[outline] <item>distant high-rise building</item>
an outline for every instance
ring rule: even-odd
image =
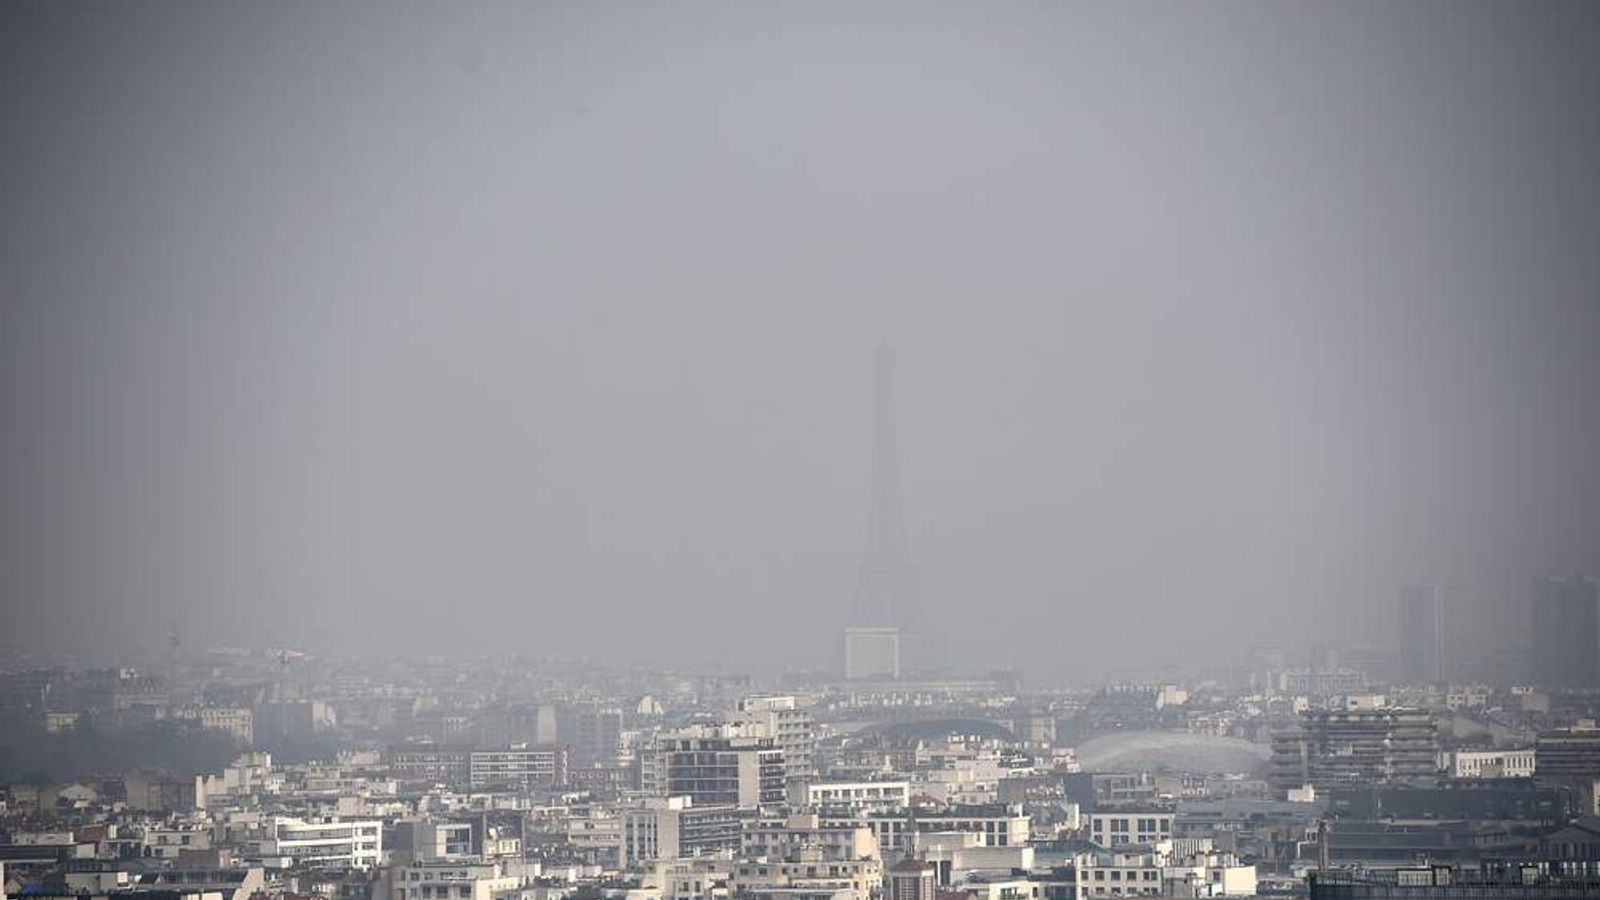
[[[621,740],[622,715],[620,710],[577,704],[558,708],[554,716],[556,739],[571,748],[571,764],[578,767],[615,764]]]
[[[1548,687],[1592,687],[1600,684],[1600,602],[1595,581],[1575,575],[1567,578],[1548,578],[1535,582],[1532,599],[1532,656],[1536,681]]]
[[[893,364],[889,349],[881,344],[876,353],[874,444],[868,526],[855,603],[845,637],[846,677],[898,677],[902,662],[902,640],[925,649],[927,642],[913,591],[913,571],[907,545],[901,497],[893,398]],[[872,660],[870,664],[857,665],[852,675],[850,660],[853,648],[859,661]],[[924,658],[913,658],[916,665],[926,667],[931,660]]]
[[[1440,586],[1428,584],[1406,585],[1400,589],[1398,608],[1399,617],[1398,640],[1399,676],[1402,681],[1412,683],[1430,683],[1442,681],[1446,678],[1444,661],[1445,651],[1444,626],[1446,590]]]

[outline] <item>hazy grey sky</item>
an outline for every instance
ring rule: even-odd
[[[1091,673],[1103,666],[1226,657],[1256,639],[1296,646],[1315,625],[1341,637],[1383,636],[1400,580],[1442,577],[1519,639],[1528,580],[1542,570],[1600,570],[1600,6],[1590,3],[99,3],[13,2],[0,6],[0,461],[2,630],[68,649],[155,646],[173,619],[190,643],[555,650],[820,667],[851,604],[867,507],[873,344],[886,334],[896,351],[905,506],[921,601],[968,664]]]

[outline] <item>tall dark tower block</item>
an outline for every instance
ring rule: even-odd
[[[1401,680],[1410,683],[1433,683],[1445,680],[1445,659],[1446,647],[1444,621],[1446,614],[1446,590],[1438,585],[1418,584],[1402,587],[1399,596],[1398,660]]]
[[[1600,602],[1595,581],[1575,575],[1567,578],[1548,578],[1534,583],[1532,601],[1532,655],[1536,681],[1547,687],[1600,687]]]

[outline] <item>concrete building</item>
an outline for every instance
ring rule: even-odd
[[[1079,897],[1140,896],[1159,896],[1164,893],[1163,876],[1163,861],[1160,854],[1150,849],[1090,852],[1079,854],[1075,865]]]
[[[568,750],[561,746],[530,747],[521,746],[503,749],[471,751],[468,757],[469,786],[473,790],[505,789],[524,790],[531,788],[559,788],[565,786],[568,766]]]
[[[642,866],[640,893],[646,896],[657,896],[662,900],[709,900],[727,897],[729,892],[727,887],[731,874],[731,861],[713,857],[682,859],[664,859]],[[634,900],[636,893],[630,890],[627,900]]]
[[[1447,865],[1413,866],[1373,870],[1340,870],[1311,872],[1308,876],[1310,900],[1484,900],[1576,900],[1598,896],[1600,889],[1591,873],[1571,877],[1546,871],[1537,863],[1527,862],[1470,868]]]
[[[265,823],[266,836],[256,841],[253,855],[270,868],[284,868],[311,864],[326,867],[370,868],[383,862],[382,822],[377,820],[345,820],[330,818],[314,821],[282,816],[268,818]]]
[[[139,875],[134,885],[136,889],[125,896],[137,898],[140,892],[163,892],[170,891],[185,895],[194,894],[217,894],[224,900],[246,900],[266,891],[264,871],[258,867],[229,867],[205,868],[173,868]]]
[[[388,841],[392,861],[405,863],[450,862],[465,860],[480,855],[481,847],[474,835],[473,823],[425,817],[396,821],[392,827],[392,842]]]
[[[818,847],[803,849],[789,857],[748,859],[735,864],[730,874],[729,890],[736,897],[782,889],[826,890],[831,892],[846,891],[849,900],[873,900],[879,896],[884,878],[881,862],[875,857],[850,859],[830,858]]]
[[[391,889],[388,900],[493,900],[513,894],[522,887],[524,879],[516,875],[508,874],[502,864],[458,861],[431,861],[395,867],[390,874]],[[384,900],[375,896],[373,900]]]
[[[842,859],[881,858],[879,843],[873,831],[860,821],[852,819],[826,821],[815,813],[796,813],[781,819],[768,818],[749,821],[744,824],[741,845],[741,854],[748,857],[788,858],[816,848],[828,859]]]
[[[837,826],[858,823],[865,825],[877,840],[881,853],[887,858],[893,858],[909,849],[911,833],[942,832],[971,832],[982,836],[983,847],[1005,847],[1026,843],[1031,837],[1030,820],[1020,805],[989,804],[976,806],[956,806],[941,812],[918,812],[914,818],[903,814],[874,813],[853,817],[821,816],[821,824]]]
[[[936,900],[935,874],[935,867],[926,861],[908,857],[893,865],[885,874],[884,900]]]
[[[1304,668],[1284,669],[1277,677],[1277,686],[1280,692],[1291,695],[1313,697],[1332,697],[1363,692],[1366,684],[1366,676],[1363,671],[1351,668],[1311,669]]]
[[[1437,733],[1433,717],[1425,710],[1398,708],[1370,710],[1311,710],[1302,714],[1299,727],[1273,736],[1272,781],[1280,791],[1310,785],[1322,789],[1345,784],[1370,784],[1433,778],[1438,772]]]
[[[1094,812],[1087,815],[1089,838],[1102,847],[1111,848],[1132,844],[1146,844],[1172,839],[1174,832],[1175,812],[1156,808],[1128,808]]]
[[[212,845],[212,830],[206,827],[190,824],[182,824],[164,827],[152,826],[144,828],[143,839],[143,857],[168,860],[177,860],[180,851],[210,849]]]
[[[885,812],[901,810],[908,804],[910,795],[910,782],[903,780],[849,782],[829,781],[806,783],[795,786],[791,791],[790,801],[794,805],[827,811],[872,812]]]
[[[391,746],[387,754],[389,769],[396,779],[406,782],[423,782],[462,787],[470,783],[472,747],[429,744]]]
[[[191,707],[182,707],[174,714],[176,718],[199,722],[204,729],[218,731],[228,734],[238,744],[244,747],[248,747],[254,744],[254,713],[252,709],[241,707]]]
[[[936,884],[941,887],[948,887],[958,880],[969,884],[976,880],[993,882],[1007,878],[1016,872],[1031,870],[1035,868],[1035,848],[1028,844],[1000,847],[984,847],[981,835],[971,832],[919,832],[913,836],[910,857],[926,861],[935,867]]]
[[[655,860],[691,857],[721,851],[737,851],[741,845],[744,816],[732,805],[700,807],[686,797],[647,798],[641,806],[625,808],[619,811],[621,837],[618,856],[619,864],[624,867]]]
[[[1536,752],[1532,747],[1512,750],[1458,750],[1448,753],[1448,773],[1455,778],[1488,778],[1531,777],[1535,774]]]
[[[477,716],[475,744],[482,747],[502,747],[518,745],[551,745],[559,742],[557,708],[551,704],[531,704],[486,710]]]
[[[1102,850],[1078,854],[1076,865],[1078,898],[1143,896],[1180,897],[1253,896],[1258,892],[1255,866],[1243,864],[1232,854],[1203,849],[1194,852],[1176,850],[1173,842],[1161,842],[1150,846],[1117,850]]]
[[[1590,726],[1540,732],[1536,739],[1535,755],[1537,764],[1537,775],[1543,778],[1600,778],[1600,729]]]
[[[816,728],[810,708],[795,695],[761,696],[744,698],[730,718],[730,722],[753,730],[752,735],[770,737],[783,753],[785,776],[790,779],[805,778],[814,775],[816,770],[815,761]]]
[[[398,781],[432,783],[468,790],[526,790],[532,788],[557,788],[565,786],[569,763],[568,749],[562,746],[516,746],[488,749],[457,745],[418,744],[392,746],[388,752],[389,771]]]
[[[750,807],[781,804],[785,799],[785,770],[783,754],[771,737],[746,737],[725,726],[687,729],[658,736],[652,746],[641,748],[639,758],[641,791],[649,796],[688,796],[698,806],[727,806]]]

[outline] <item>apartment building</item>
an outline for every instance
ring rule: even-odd
[[[1532,777],[1535,773],[1536,751],[1532,748],[1507,750],[1457,750],[1448,754],[1448,770],[1451,777],[1464,778]]]
[[[619,811],[620,831],[618,862],[623,867],[656,860],[692,857],[724,850],[733,851],[740,847],[744,817],[734,805],[699,807],[687,797],[647,798],[641,806],[625,808]]]
[[[904,809],[909,802],[911,782],[904,780],[880,781],[831,781],[793,784],[790,792],[791,802],[795,805],[830,811],[844,810],[852,813],[876,811],[895,811]]]
[[[1274,786],[1283,791],[1309,784],[1321,789],[1339,785],[1383,783],[1432,778],[1439,772],[1437,737],[1434,719],[1426,710],[1405,708],[1314,710],[1303,713],[1298,727],[1273,736],[1272,777]]]
[[[397,867],[390,873],[391,885],[389,900],[491,900],[513,894],[523,886],[523,878],[507,873],[500,863],[488,863],[435,861],[414,863]]]
[[[314,820],[278,816],[269,818],[263,824],[267,835],[254,842],[254,855],[274,869],[311,864],[328,867],[370,868],[383,862],[382,822],[377,820],[346,820],[332,817]]]
[[[1147,844],[1172,839],[1174,832],[1175,812],[1156,808],[1131,808],[1093,812],[1087,815],[1089,838],[1102,847],[1113,848],[1133,844]]]
[[[782,751],[785,776],[790,779],[810,777],[816,773],[815,756],[816,729],[812,713],[801,698],[792,695],[747,697],[740,701],[737,710],[730,715],[729,723],[753,729],[750,734],[772,738],[775,746]]]

